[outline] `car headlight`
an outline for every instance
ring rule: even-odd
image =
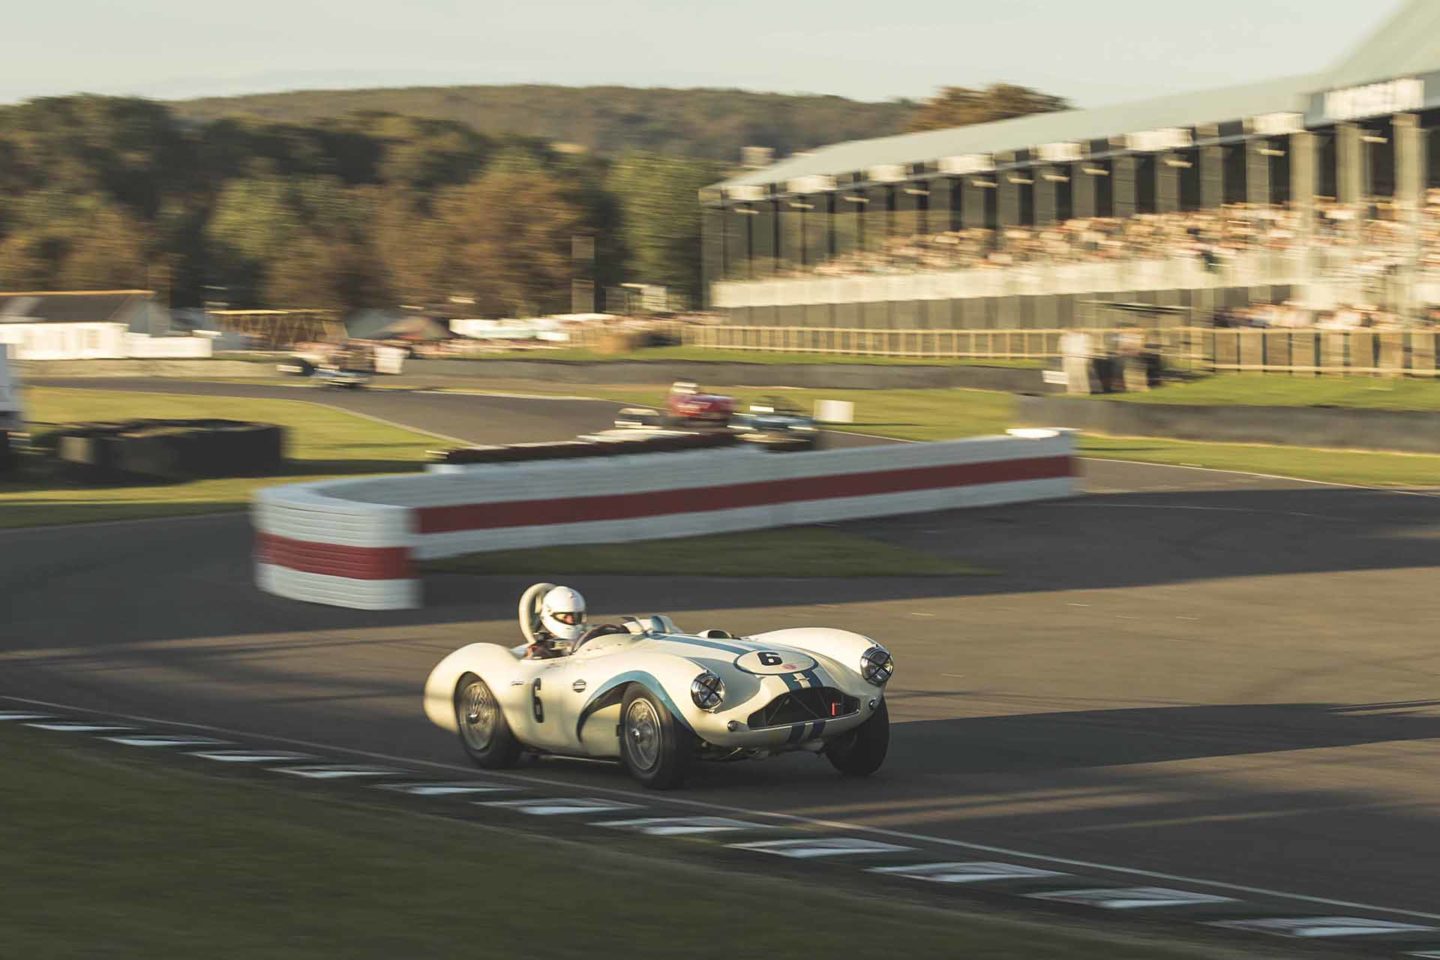
[[[692,699],[697,706],[710,712],[716,709],[722,704],[725,694],[724,684],[720,677],[707,670],[692,681],[691,690]]]
[[[871,684],[877,686],[882,686],[892,677],[894,670],[893,656],[883,646],[875,645],[864,652],[861,658],[860,671],[864,679]]]

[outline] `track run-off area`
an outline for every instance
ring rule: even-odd
[[[888,696],[895,725],[888,765],[870,781],[840,781],[822,759],[794,755],[761,762],[701,766],[686,790],[662,797],[635,789],[617,766],[560,761],[533,762],[502,778],[538,796],[602,797],[642,806],[648,815],[755,817],[841,832],[964,861],[1001,861],[1111,885],[1191,891],[1256,905],[1272,917],[1368,917],[1436,929],[1407,946],[1366,934],[1313,937],[1397,955],[1440,949],[1440,903],[1433,877],[1440,857],[1440,694],[1439,498],[1194,469],[1087,460],[1084,496],[1075,500],[847,523],[843,530],[956,558],[996,572],[989,576],[865,579],[657,577],[565,577],[588,597],[592,619],[664,611],[686,628],[721,627],[740,634],[800,625],[834,625],[871,635],[895,652],[899,669]],[[423,610],[369,613],[294,603],[253,588],[249,519],[234,514],[0,531],[0,576],[9,609],[0,626],[0,709],[105,717],[304,751],[360,762],[410,765],[439,780],[467,775],[459,745],[425,721],[419,689],[432,664],[463,642],[516,642],[515,601],[531,577],[432,575]],[[258,385],[104,380],[66,385],[314,400],[471,443],[559,440],[606,427],[618,403],[383,390],[345,394]]]

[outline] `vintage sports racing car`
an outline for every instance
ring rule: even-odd
[[[880,768],[889,744],[888,714],[884,694],[895,665],[888,650],[862,635],[831,628],[791,628],[740,638],[715,629],[688,635],[663,615],[628,619],[615,632],[580,641],[569,655],[551,659],[522,659],[523,649],[478,642],[458,649],[436,665],[425,684],[424,709],[433,723],[458,735],[464,750],[480,768],[513,766],[524,752],[593,758],[618,758],[635,780],[661,790],[681,785],[695,759],[734,760],[802,750],[824,755],[842,775],[865,776]]]
[[[732,397],[701,392],[697,384],[687,381],[676,381],[667,395],[663,411],[647,408],[627,408],[620,411],[616,421],[616,427],[726,427],[736,409],[736,401]]]

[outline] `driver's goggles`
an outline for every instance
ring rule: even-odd
[[[583,614],[574,612],[557,612],[552,615],[555,620],[565,625],[570,626],[577,625],[583,622],[584,617]]]

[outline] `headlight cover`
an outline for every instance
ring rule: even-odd
[[[869,683],[875,686],[882,686],[892,677],[894,670],[893,656],[883,646],[875,645],[865,651],[861,658],[860,669],[863,678]]]
[[[692,681],[691,694],[693,702],[702,709],[712,711],[720,707],[723,702],[725,694],[724,684],[720,677],[710,671],[706,671],[698,676]]]

